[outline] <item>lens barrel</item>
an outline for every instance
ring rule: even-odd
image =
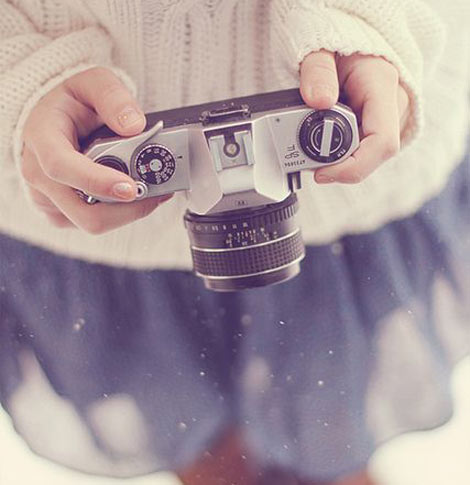
[[[217,291],[233,291],[270,285],[286,281],[299,273],[301,261],[306,254],[300,230],[295,218],[298,208],[297,195],[292,194],[282,202],[251,209],[239,210],[209,215],[199,215],[188,211],[185,216],[185,224],[189,234],[194,268],[196,274],[204,279],[207,288]]]

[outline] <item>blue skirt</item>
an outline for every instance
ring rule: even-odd
[[[304,479],[331,480],[363,467],[379,444],[403,432],[433,428],[447,421],[453,412],[448,380],[454,363],[470,351],[470,165],[468,159],[455,171],[443,192],[414,215],[366,234],[346,236],[330,245],[308,247],[300,276],[282,285],[231,294],[216,294],[205,289],[201,281],[189,272],[124,270],[62,257],[1,235],[0,241],[0,399],[18,431],[34,451],[57,462],[89,473],[130,477],[159,470],[180,470],[203,455],[227,428],[235,426],[243,432],[248,451],[265,467],[280,467]]]

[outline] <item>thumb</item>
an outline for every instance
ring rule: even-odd
[[[330,108],[337,103],[339,95],[339,85],[338,76],[335,59],[335,54],[329,51],[321,50],[322,51],[313,52],[306,56],[301,65],[300,72],[300,90],[305,103],[309,106],[315,109],[326,109]]]
[[[70,89],[75,98],[84,104],[89,106],[95,110],[103,122],[110,128],[121,136],[130,136],[138,134],[145,128],[146,122],[145,115],[132,95],[126,87],[116,75],[108,69],[99,67],[87,70],[72,77],[66,83],[66,87]]]

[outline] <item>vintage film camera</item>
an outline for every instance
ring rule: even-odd
[[[300,172],[344,161],[359,147],[358,125],[354,114],[346,105],[338,104],[327,110],[314,110],[305,105],[297,88],[147,114],[147,130],[138,136],[123,138],[103,126],[82,143],[82,151],[94,161],[126,173],[136,181],[139,199],[181,191],[186,193],[188,210],[184,218],[189,237],[195,273],[204,279],[207,288],[218,291],[231,291],[268,285],[287,280],[298,273],[305,250],[299,227],[296,222],[297,200],[295,193],[301,186]],[[89,204],[97,202],[93,197],[82,194]]]

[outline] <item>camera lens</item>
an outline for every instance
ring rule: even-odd
[[[282,282],[294,277],[300,270],[300,262],[306,254],[300,230],[295,218],[298,207],[296,194],[292,194],[282,202],[255,208],[202,216],[188,211],[185,216],[185,223],[189,234],[195,273],[204,279],[207,288],[217,291],[232,291],[265,286]]]

